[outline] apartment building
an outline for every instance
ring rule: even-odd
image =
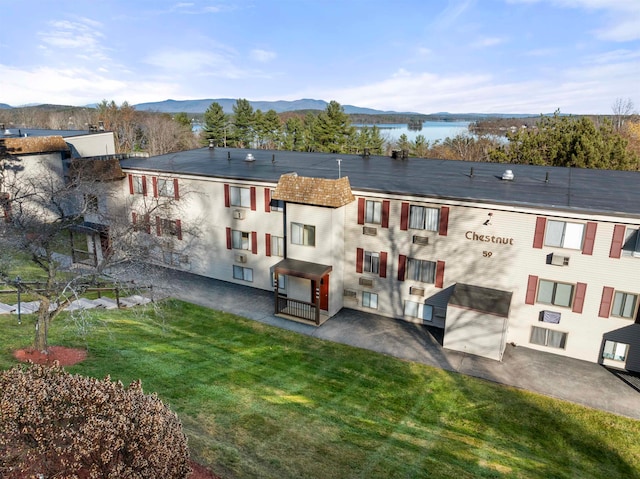
[[[154,235],[165,240],[156,260],[169,267],[273,292],[275,314],[319,325],[345,307],[442,328],[443,347],[500,360],[507,343],[640,372],[640,321],[638,317],[640,242],[640,193],[637,188],[640,173],[418,159],[218,148],[206,148],[149,158],[127,158],[112,154],[112,133],[52,135],[42,131],[39,138],[11,135],[3,143],[27,165],[50,168],[65,176],[74,161],[97,163],[96,171],[107,172],[119,202],[112,206],[95,197],[96,208],[120,207],[142,235]],[[90,213],[76,233],[82,238],[73,260],[92,263],[109,244],[109,226],[93,223]],[[163,209],[162,199],[170,199],[176,207]],[[152,215],[143,206],[154,203]]]
[[[133,202],[149,197],[171,195],[183,202],[180,217],[148,219],[147,234],[172,235],[171,250],[163,252],[162,261],[170,267],[274,292],[274,312],[319,325],[345,307],[443,328],[443,347],[500,360],[508,343],[635,371],[640,370],[640,325],[637,321],[640,277],[636,272],[640,254],[640,194],[636,189],[639,173],[431,160],[255,150],[206,148],[145,159],[126,159],[120,163],[129,180],[121,183],[122,195]],[[186,225],[198,225],[198,238],[182,233]]]

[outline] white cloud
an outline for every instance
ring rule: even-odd
[[[93,61],[107,61],[109,58],[107,53],[109,49],[102,44],[105,37],[101,30],[103,26],[100,22],[84,17],[79,17],[72,20],[53,20],[48,23],[48,29],[37,34],[42,43],[38,46],[44,51],[49,51],[56,52],[60,50],[65,50],[76,54],[78,58],[89,59]]]
[[[276,53],[274,52],[261,49],[255,49],[250,52],[250,56],[252,59],[261,63],[266,63],[276,58]]]
[[[482,37],[473,42],[470,46],[473,48],[484,48],[496,46],[505,42],[506,41],[504,38],[496,37]]]

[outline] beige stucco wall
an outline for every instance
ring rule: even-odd
[[[116,153],[115,148],[114,136],[113,132],[104,132],[102,133],[94,133],[87,135],[82,135],[71,137],[65,137],[65,141],[72,146],[72,153],[73,157],[87,157],[107,155],[111,155]]]

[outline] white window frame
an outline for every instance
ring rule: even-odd
[[[611,316],[629,319],[635,319],[638,306],[638,296],[637,294],[620,291],[615,291],[612,303]]]
[[[270,192],[270,210],[273,212],[283,212],[284,210],[284,200],[281,200],[273,199],[273,196],[275,192],[275,190],[271,189]]]
[[[404,304],[404,308],[403,312],[404,316],[420,319],[424,321],[431,322],[433,321],[433,315],[434,311],[432,305],[422,303],[408,300],[405,300]]]
[[[134,194],[144,194],[144,186],[143,177],[139,175],[132,175],[133,181],[133,188]]]
[[[271,248],[271,256],[275,256],[282,257],[284,256],[284,237],[275,236],[271,236],[270,244]]]
[[[417,281],[429,284],[435,284],[436,268],[436,262],[427,260],[422,260],[414,258],[407,258],[406,275],[406,279]]]
[[[157,178],[156,182],[158,195],[165,197],[175,197],[175,192],[174,183],[173,179],[165,178]]]
[[[238,230],[232,230],[232,249],[246,250],[251,251],[251,236],[250,232],[246,232]]]
[[[409,229],[414,229],[432,231],[439,231],[439,225],[440,209],[423,206],[414,205],[410,205],[409,218]]]
[[[368,273],[379,274],[380,270],[380,252],[365,251],[364,258],[363,271]]]
[[[378,309],[378,295],[379,294],[370,292],[364,291],[362,293],[362,306],[365,307],[373,309]]]
[[[249,282],[253,282],[253,269],[237,265],[233,265],[233,278]]]
[[[615,341],[605,340],[602,358],[615,361],[625,362],[627,357],[628,351],[628,344]]]
[[[529,342],[536,345],[559,349],[566,349],[566,345],[568,338],[568,333],[538,326],[532,326]]]
[[[640,230],[636,227],[627,227],[625,232],[625,236],[622,251],[622,256],[627,256],[640,257]]]
[[[536,302],[539,303],[552,305],[562,307],[571,307],[573,303],[575,292],[575,284],[553,281],[552,280],[540,279],[538,283],[538,289],[536,297]],[[568,304],[560,300],[567,296],[566,287],[570,288],[568,296]]]
[[[315,247],[315,226],[311,225],[306,225],[301,223],[297,223],[291,222],[291,244],[306,246],[310,246]]]
[[[370,200],[365,200],[365,223],[381,224],[382,212],[382,202]]]
[[[236,207],[240,207],[251,208],[251,189],[247,187],[230,186],[230,205]]]
[[[579,250],[582,248],[585,230],[585,225],[581,223],[553,220],[548,220],[546,225],[545,236],[545,246]]]

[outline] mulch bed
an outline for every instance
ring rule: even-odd
[[[31,348],[16,350],[13,355],[18,360],[22,362],[31,362],[35,364],[41,364],[52,365],[57,362],[62,367],[75,365],[87,358],[87,351],[83,349],[73,348],[69,348],[58,346],[50,346],[47,351],[41,351]],[[192,473],[188,477],[191,479],[222,479],[214,474],[203,466],[191,460]]]

